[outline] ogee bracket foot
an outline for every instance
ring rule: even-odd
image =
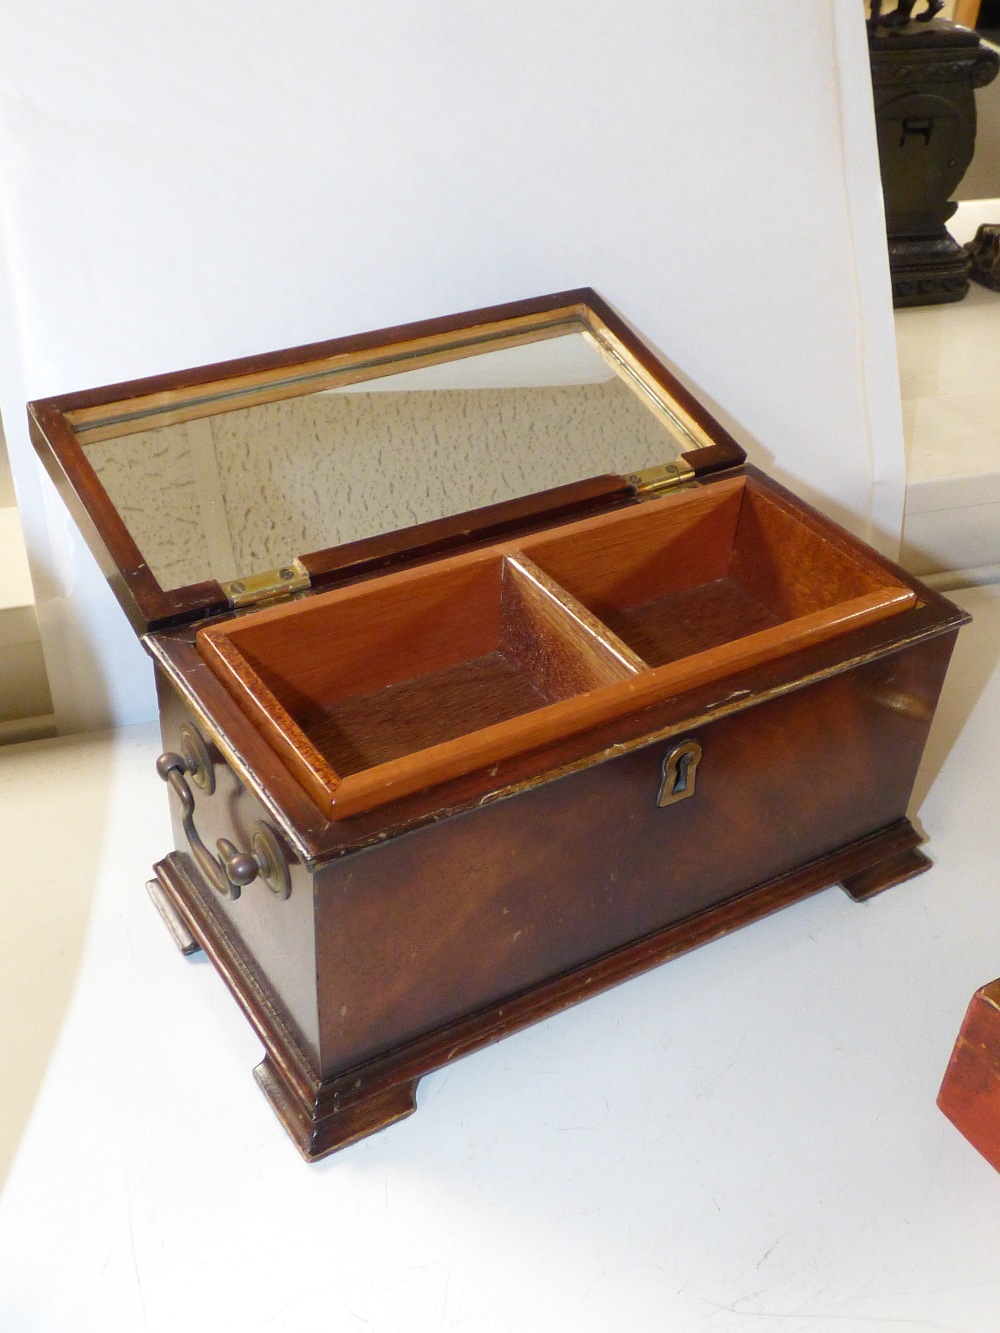
[[[917,848],[911,848],[886,857],[858,873],[844,877],[841,882],[844,889],[855,901],[863,901],[916,876],[931,868],[933,861]]]

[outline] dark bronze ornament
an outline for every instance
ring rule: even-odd
[[[883,0],[872,0],[870,18],[868,24],[870,32],[881,26],[888,28],[903,27],[913,16],[913,11],[919,0],[899,0],[897,7],[883,17],[881,13]],[[916,17],[918,21],[927,22],[933,19],[944,6],[944,0],[926,0],[926,9]]]
[[[916,18],[911,17],[916,0],[908,0],[883,18],[880,0],[874,0],[868,28],[894,305],[903,306],[958,301],[968,292],[970,259],[944,227],[958,206],[950,200],[972,159],[976,130],[975,88],[987,85],[997,74],[1000,58],[969,29],[933,16],[941,6],[935,0]]]
[[[995,291],[1000,292],[1000,224],[981,224],[972,242],[967,248],[971,263],[970,277],[975,281]]]

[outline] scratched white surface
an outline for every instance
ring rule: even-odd
[[[34,900],[19,929],[51,936],[50,972],[25,978],[0,1015],[2,1025],[25,1025],[80,934],[51,903],[51,817],[80,782],[100,807],[78,852],[94,907],[75,992],[0,1207],[0,1325],[6,1333],[115,1333],[235,1330],[512,1333],[694,1332],[873,1333],[904,1329],[991,1333],[1000,1326],[1000,1179],[937,1111],[933,1100],[971,992],[1000,973],[1000,822],[996,817],[996,751],[1000,725],[1000,588],[964,594],[977,619],[962,639],[919,785],[936,868],[912,883],[859,906],[834,888],[423,1080],[416,1116],[312,1168],[300,1162],[249,1077],[260,1048],[208,964],[179,957],[147,902],[141,883],[169,839],[162,786],[151,773],[157,737],[146,727],[83,742],[40,743],[2,756],[16,800],[0,808],[13,827],[5,829],[5,894]],[[5,969],[15,971],[24,946],[7,931]]]
[[[611,379],[601,384],[518,388],[442,389],[437,391],[319,393],[215,416],[202,421],[203,433],[193,442],[190,424],[174,425],[88,446],[88,455],[161,586],[174,587],[211,577],[226,579],[275,567],[299,555],[597,475],[626,472],[676,458],[679,443],[621,380]],[[216,486],[197,485],[193,449],[202,448],[201,473],[214,469]],[[230,554],[224,568],[213,557],[213,536],[223,529]],[[222,495],[222,513],[204,502],[213,489]]]

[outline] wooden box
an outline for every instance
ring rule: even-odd
[[[165,751],[157,765],[170,790],[177,849],[156,865],[150,891],[182,948],[206,950],[259,1034],[267,1052],[255,1075],[303,1155],[314,1159],[411,1113],[422,1074],[630,975],[836,881],[860,899],[927,868],[905,811],[962,612],[750,467],[738,445],[607,305],[584,290],[31,404],[32,437],[156,665]]]

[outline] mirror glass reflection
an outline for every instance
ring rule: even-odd
[[[673,460],[695,442],[578,327],[572,332],[498,348],[410,369],[376,369],[377,378],[288,395],[222,411],[214,401],[207,414],[157,427],[155,410],[130,420],[115,437],[87,441],[101,431],[78,429],[86,454],[161,587],[174,588],[210,578],[225,581],[284,565],[294,557],[606,473],[626,473]]]

